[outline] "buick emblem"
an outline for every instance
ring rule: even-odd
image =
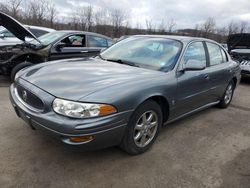
[[[22,92],[22,98],[26,103],[27,99],[27,93],[24,89]]]

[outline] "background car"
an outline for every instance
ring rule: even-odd
[[[3,27],[0,27],[0,46],[9,45],[11,45],[20,44],[24,42],[13,35],[10,31]],[[39,37],[50,32],[54,32],[56,30],[50,28],[34,26],[24,25],[24,27],[28,29],[30,31],[37,37]],[[34,38],[29,38],[31,39],[27,39],[27,40],[31,40]]]
[[[239,62],[241,69],[241,76],[244,78],[250,78],[250,33],[241,33],[237,34],[234,34],[229,36],[227,42],[230,54],[235,61]]]
[[[132,36],[115,44],[94,58],[75,59],[37,65],[20,71],[10,89],[11,102],[18,116],[28,123],[32,128],[48,131],[66,144],[80,146],[93,149],[119,145],[127,152],[131,154],[139,154],[148,150],[154,142],[163,125],[167,124],[190,114],[214,105],[223,108],[228,107],[232,99],[234,91],[240,79],[240,69],[238,63],[232,60],[224,48],[216,42],[207,39],[175,36],[152,36]]]
[[[44,62],[54,60],[70,58],[89,57],[98,55],[102,49],[106,48],[112,45],[113,41],[108,37],[96,33],[80,31],[57,31],[45,34],[37,38],[34,34],[17,21],[4,13],[0,13],[0,18],[1,20],[0,24],[6,28],[14,35],[19,39],[23,41],[23,43],[12,46],[7,45],[0,47],[0,72],[5,75],[10,75],[13,82],[16,73],[20,70],[25,67]],[[25,40],[28,38],[32,38],[34,40]]]

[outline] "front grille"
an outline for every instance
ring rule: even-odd
[[[19,97],[22,101],[24,103],[28,106],[38,110],[43,110],[44,108],[44,104],[42,100],[34,94],[20,85],[17,85],[16,87],[17,93]]]

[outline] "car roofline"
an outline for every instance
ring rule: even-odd
[[[188,42],[196,40],[200,40],[210,42],[214,42],[218,43],[215,41],[210,39],[199,37],[184,36],[174,35],[134,35],[127,38],[134,37],[145,37],[160,38],[172,39],[184,42]]]
[[[98,33],[91,32],[85,31],[71,30],[57,30],[53,32],[62,32],[66,34],[84,34],[97,36],[112,40],[113,39],[109,37]]]

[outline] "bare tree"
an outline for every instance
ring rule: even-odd
[[[215,32],[216,26],[215,19],[211,17],[209,17],[202,26],[203,37],[204,37],[208,38],[210,35],[210,34]]]
[[[202,27],[198,24],[196,24],[194,30],[193,34],[191,34],[195,37],[200,37],[201,35],[200,27]]]
[[[109,15],[110,17],[111,23],[114,29],[114,32],[113,33],[114,37],[120,37],[118,36],[122,34],[119,33],[119,31],[123,25],[126,20],[127,16],[125,12],[123,10],[117,9],[112,9],[109,11]]]
[[[96,26],[97,25],[107,25],[111,24],[111,22],[108,10],[106,9],[99,9],[99,10],[95,12],[94,18]]]
[[[71,29],[76,30],[78,30],[79,20],[78,15],[75,13],[73,13],[73,16],[72,16],[70,25],[72,25]]]
[[[9,0],[8,4],[10,15],[11,13],[11,16],[17,19],[20,11],[20,7],[22,2],[22,0]]]
[[[90,4],[88,7],[85,7],[85,11],[86,23],[86,27],[87,31],[91,31],[92,30],[93,20],[94,15],[93,14],[93,8]]]
[[[49,1],[47,3],[47,8],[46,6],[47,12],[47,16],[46,16],[49,21],[49,24],[52,29],[54,26],[55,19],[56,17],[57,11],[55,7],[55,4],[53,2]]]
[[[177,24],[176,23],[174,19],[172,17],[169,21],[168,19],[167,25],[166,28],[167,26],[167,31],[168,33],[172,33],[174,28],[174,26],[175,28]]]
[[[224,43],[226,43],[227,35],[227,29],[225,26],[221,27],[220,27],[216,29],[216,35],[217,33],[216,38],[214,38],[217,42]]]
[[[40,0],[38,1],[30,1],[28,5],[27,10],[25,12],[27,20],[25,21],[29,24],[39,25],[43,26],[44,24],[44,20],[48,19],[46,17],[47,7],[48,1],[44,0]]]
[[[1,3],[0,1],[0,11],[4,12],[5,13],[9,14],[9,10],[6,4],[5,3]]]
[[[145,20],[146,24],[147,34],[152,34],[153,33],[155,29],[154,28],[154,24],[153,26],[152,20],[146,20],[148,19]]]
[[[237,23],[233,21],[232,21],[228,24],[227,28],[228,32],[228,35],[234,34],[239,32],[239,27]]]
[[[164,34],[166,31],[166,27],[164,18],[163,20],[162,18],[161,22],[158,27],[158,31],[162,34]]]
[[[247,22],[243,21],[240,23],[239,29],[240,33],[243,33],[247,31]]]

